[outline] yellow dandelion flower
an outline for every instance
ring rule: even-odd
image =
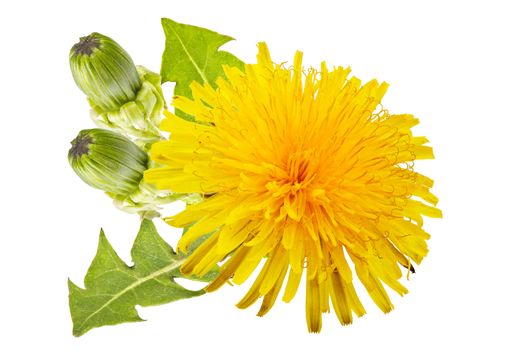
[[[263,301],[258,315],[264,315],[273,306],[286,279],[283,301],[289,302],[296,293],[304,271],[306,275],[306,316],[309,332],[320,332],[322,322],[321,315],[332,307],[343,325],[351,324],[353,313],[361,317],[365,311],[355,291],[350,260],[357,276],[377,306],[385,313],[394,308],[382,283],[402,295],[408,291],[399,281],[402,275],[400,265],[413,271],[411,261],[419,264],[428,252],[426,241],[430,236],[422,228],[423,216],[441,217],[441,212],[434,207],[438,200],[430,191],[434,181],[413,171],[413,160],[434,158],[426,138],[413,136],[410,129],[419,122],[414,116],[406,114],[392,115],[378,107],[388,85],[374,80],[364,85],[355,77],[348,78],[351,69],[339,67],[329,71],[323,62],[320,70],[303,71],[301,51],[296,53],[292,69],[273,63],[265,43],[260,43],[256,64],[246,64],[244,73],[235,68],[224,67],[226,79],[218,78],[216,89],[209,85],[191,84],[193,98],[175,97],[175,107],[194,116],[197,122],[188,122],[168,112],[160,128],[171,133],[169,140],[157,143],[152,148],[152,159],[166,166],[147,171],[144,178],[161,188],[183,193],[198,192],[213,194],[201,203],[192,205],[166,221],[176,227],[192,226],[179,242],[178,249],[185,252],[191,243],[210,232],[215,232],[200,245],[184,263],[181,269],[184,274],[204,275],[220,262],[225,260],[216,279],[207,286],[208,291],[216,290],[229,280],[241,285],[252,273],[262,259],[266,261],[248,292],[236,306],[246,308],[263,296]]]

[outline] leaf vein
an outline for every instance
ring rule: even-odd
[[[200,69],[198,65],[192,56],[187,49],[185,45],[176,31],[172,28],[170,28],[178,40],[184,51],[189,58],[195,69],[196,69],[204,83],[209,83],[204,71]]]
[[[108,306],[118,299],[126,293],[131,291],[140,285],[165,273],[169,272],[174,269],[178,268],[182,264],[183,260],[178,260],[169,265],[146,276],[137,280],[119,292],[113,295],[111,299],[106,302],[94,312],[84,319],[81,325],[86,325],[89,320],[100,312],[104,309],[110,307]]]

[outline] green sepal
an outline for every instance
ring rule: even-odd
[[[116,110],[106,110],[96,104],[93,100],[89,99],[91,107],[91,117],[97,126],[113,130],[117,132],[133,139],[135,143],[146,151],[150,149],[152,144],[156,142],[164,139],[158,128],[162,118],[162,113],[166,106],[161,86],[161,76],[141,66],[137,66],[137,71],[140,77],[141,85],[133,99],[121,105]]]

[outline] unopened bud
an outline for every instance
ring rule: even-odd
[[[76,83],[79,87],[89,98],[93,103],[105,111],[110,111],[117,110],[126,102],[134,100],[141,86],[141,80],[134,64],[128,53],[116,42],[110,38],[98,33],[93,33],[80,39],[80,41],[73,46],[70,52],[70,65],[73,76]]]
[[[91,117],[98,127],[113,130],[132,139],[139,146],[148,152],[153,143],[163,139],[158,128],[162,117],[162,112],[166,106],[161,87],[161,78],[159,74],[152,72],[141,66],[136,67],[127,52],[113,40],[99,33],[93,33],[88,36],[80,38],[79,42],[72,47],[70,54],[70,65],[73,76],[78,86],[88,97],[91,108]]]
[[[129,139],[113,131],[102,129],[82,130],[74,140],[68,154],[69,163],[74,171],[84,182],[93,187],[104,191],[111,197],[118,208],[129,213],[138,213],[142,217],[151,218],[159,216],[160,206],[178,200],[182,200],[188,203],[194,203],[200,201],[202,197],[197,194],[176,194],[169,191],[161,191],[144,181],[143,174],[148,167],[155,166],[148,158],[147,153]]]
[[[100,189],[114,196],[127,196],[136,191],[143,176],[143,172],[147,169],[148,158],[147,154],[127,138],[112,131],[100,129],[90,129],[88,130],[82,130],[76,138],[71,142],[72,146],[68,154],[68,158],[71,166],[78,176],[86,183],[95,188]]]

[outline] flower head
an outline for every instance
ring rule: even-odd
[[[177,96],[174,101],[175,107],[196,117],[196,122],[188,122],[168,113],[160,128],[171,132],[169,140],[153,144],[152,155],[154,160],[167,166],[145,172],[145,180],[176,192],[201,192],[214,194],[201,203],[193,205],[166,221],[177,227],[192,226],[180,240],[178,248],[184,252],[193,241],[213,231],[212,235],[197,248],[182,266],[182,273],[203,275],[219,262],[226,259],[217,278],[206,289],[214,291],[229,280],[240,285],[252,274],[262,259],[267,259],[249,291],[237,306],[244,309],[263,296],[259,315],[265,314],[273,305],[285,282],[283,300],[287,302],[294,297],[302,276],[306,275],[306,316],[309,331],[318,332],[321,328],[321,314],[330,310],[330,302],[342,324],[350,324],[354,314],[361,316],[365,311],[354,289],[351,261],[357,276],[379,308],[388,313],[393,307],[383,284],[402,295],[408,291],[399,281],[402,275],[401,267],[413,270],[411,261],[419,264],[428,252],[426,242],[429,236],[422,228],[422,216],[441,217],[441,212],[433,207],[438,200],[430,191],[433,181],[413,170],[413,160],[434,158],[426,138],[412,136],[411,128],[419,122],[411,114],[392,115],[378,107],[388,85],[374,80],[363,85],[358,78],[348,78],[350,70],[339,67],[329,71],[324,62],[319,70],[302,71],[302,52],[296,53],[292,69],[273,63],[266,45],[261,42],[256,64],[247,64],[244,72],[225,66],[226,79],[218,78],[216,90],[209,85],[192,84],[193,99]]]

